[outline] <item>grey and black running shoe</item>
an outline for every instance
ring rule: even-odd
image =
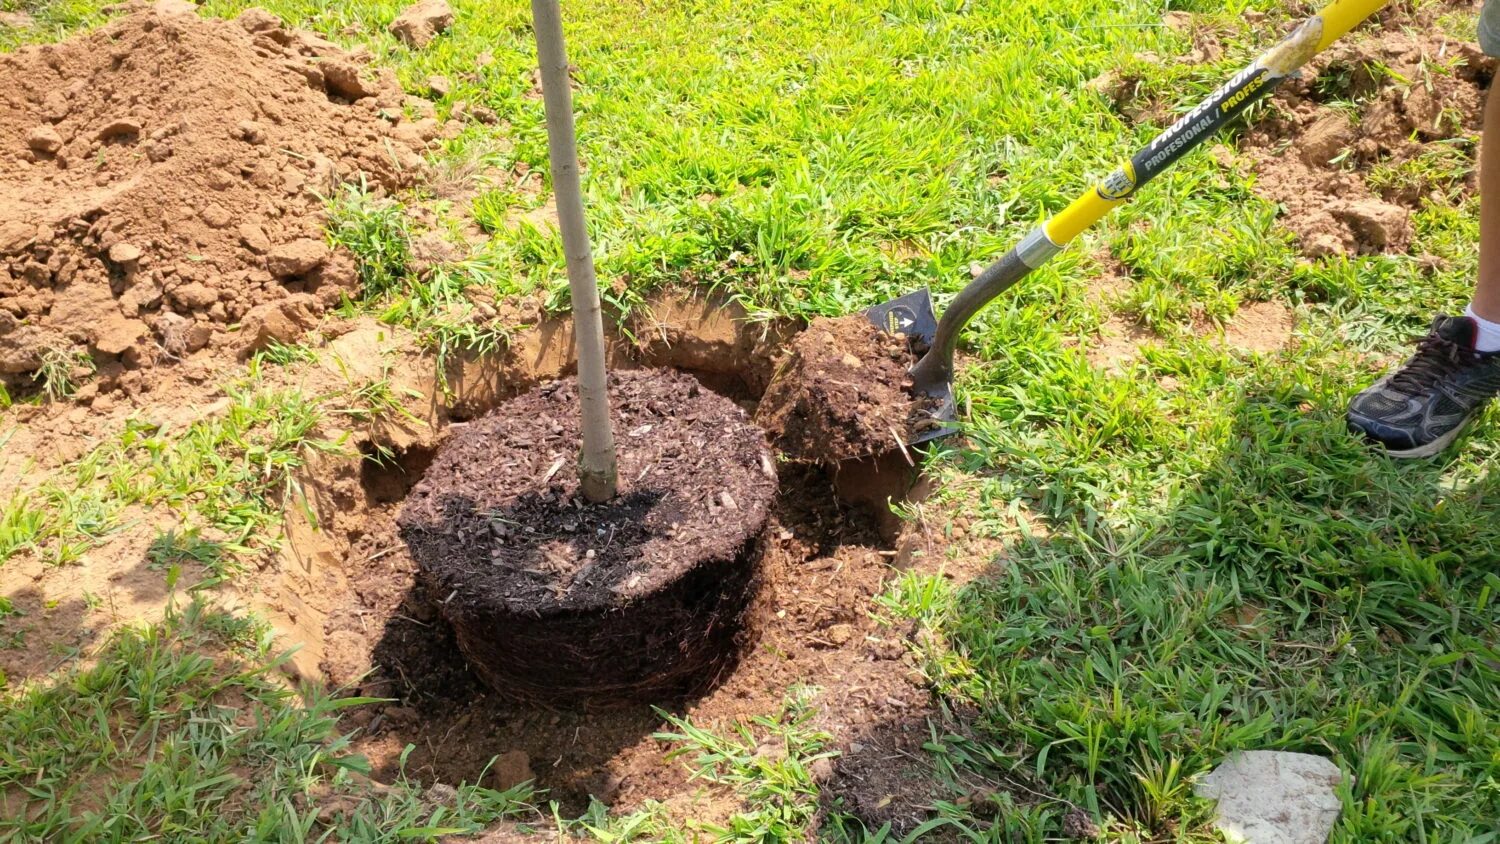
[[[1437,316],[1428,335],[1419,341],[1417,350],[1406,362],[1352,399],[1345,415],[1351,430],[1384,447],[1390,456],[1400,458],[1420,458],[1435,455],[1452,443],[1492,397],[1500,393],[1500,352],[1483,353],[1474,349],[1478,326],[1467,316]]]

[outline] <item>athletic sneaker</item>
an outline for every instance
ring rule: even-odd
[[[1384,447],[1390,457],[1419,458],[1435,455],[1452,443],[1492,397],[1500,393],[1500,352],[1477,352],[1474,347],[1478,326],[1467,316],[1437,316],[1428,335],[1418,342],[1417,350],[1404,364],[1352,399],[1345,417],[1351,430]]]

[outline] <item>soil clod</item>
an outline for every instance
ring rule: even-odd
[[[395,36],[414,48],[425,48],[439,34],[447,30],[453,24],[454,12],[445,0],[423,0],[405,9],[391,24],[390,32]]]
[[[859,314],[833,319],[819,318],[792,341],[761,401],[755,420],[768,431],[774,445],[790,460],[827,464],[904,449],[920,409],[907,391],[911,354],[906,338],[885,333]]]

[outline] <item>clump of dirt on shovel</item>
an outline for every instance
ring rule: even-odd
[[[759,405],[756,420],[786,458],[801,462],[828,464],[904,448],[920,409],[908,391],[908,371],[913,361],[907,339],[881,331],[861,314],[832,319],[820,317],[792,341]]]

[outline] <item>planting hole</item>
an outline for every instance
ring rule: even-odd
[[[650,737],[664,726],[652,703],[709,727],[777,710],[791,687],[814,685],[835,736],[851,736],[925,704],[925,693],[915,684],[906,643],[911,625],[882,622],[872,602],[888,577],[909,559],[913,542],[887,504],[911,495],[918,476],[899,454],[842,464],[834,469],[781,462],[767,496],[757,564],[704,569],[699,580],[684,579],[681,595],[732,597],[717,613],[741,616],[685,675],[663,674],[673,681],[581,705],[511,681],[502,695],[471,666],[444,611],[444,602],[460,601],[450,579],[423,577],[396,520],[415,489],[444,465],[446,446],[478,431],[504,402],[569,370],[567,361],[547,372],[510,365],[516,360],[542,360],[533,337],[515,339],[510,363],[486,364],[487,391],[464,393],[463,422],[441,422],[420,447],[365,446],[357,469],[364,509],[324,520],[338,550],[327,579],[286,578],[306,633],[314,610],[322,628],[306,654],[326,684],[392,702],[353,709],[344,723],[380,780],[394,779],[407,746],[406,774],[425,782],[475,782],[502,788],[530,778],[571,811],[586,809],[590,796],[621,807],[691,789],[685,770],[664,760],[665,746]],[[690,370],[729,395],[742,418],[752,413],[770,373],[776,347],[767,345],[765,327],[737,320],[731,335],[720,324],[707,338],[681,323],[631,347],[628,365],[664,367],[669,382],[684,386]],[[573,560],[627,521],[647,542],[669,503],[643,482],[611,506],[632,512],[599,513],[590,533],[527,538],[516,552],[535,563],[553,555]],[[559,458],[572,459],[572,427],[554,435],[549,424],[544,432],[558,444],[537,443],[535,463],[513,477],[476,475],[469,497],[545,474]],[[524,652],[540,666],[566,662],[587,638],[535,639]],[[599,676],[646,677],[651,666],[603,660]],[[524,507],[552,508],[554,521],[577,516],[577,507],[562,498],[546,503],[535,496]],[[474,466],[489,438],[480,437],[447,467]],[[627,456],[645,422],[634,422],[615,431]],[[622,458],[622,477],[634,478],[654,461]],[[720,523],[729,512],[721,495],[702,511]],[[654,377],[616,362],[617,382]],[[754,509],[753,496],[728,489],[737,512]],[[557,589],[564,577],[539,577],[533,585]],[[504,436],[526,437],[512,419]],[[700,395],[721,407],[729,404],[705,389]],[[344,482],[330,476],[323,481],[333,490]]]

